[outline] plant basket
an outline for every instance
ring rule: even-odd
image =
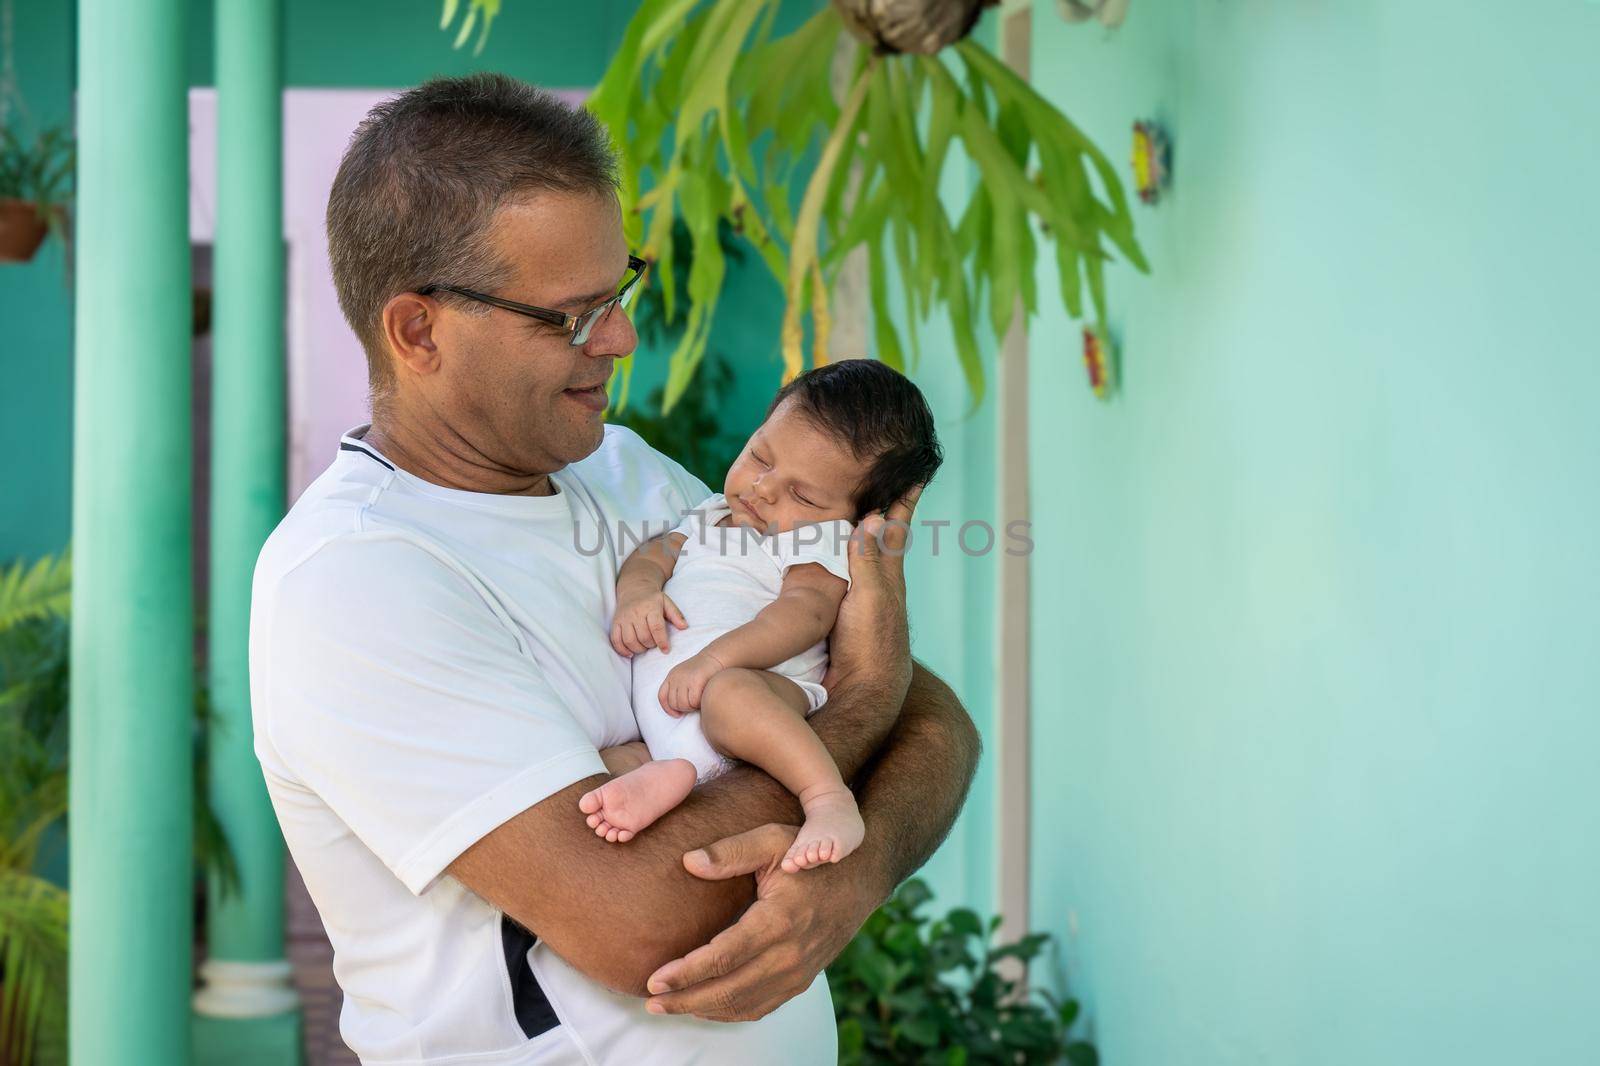
[[[48,225],[32,202],[13,198],[0,198],[0,261],[11,262],[25,262],[32,259],[46,236]]]

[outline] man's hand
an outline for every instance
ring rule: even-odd
[[[850,587],[841,604],[829,641],[829,668],[822,683],[832,695],[840,685],[859,681],[882,693],[881,705],[898,710],[910,681],[911,665],[903,562],[913,513],[922,490],[919,486],[883,514],[871,513],[857,525],[849,544]]]
[[[754,873],[758,896],[737,923],[685,957],[665,964],[649,978],[647,1010],[661,1014],[690,1014],[704,1019],[727,1022],[757,1020],[808,988],[820,971],[838,955],[889,890],[868,888],[884,880],[851,861],[792,874],[781,871],[780,863],[798,831],[795,826],[768,824],[684,855],[684,867],[703,880],[721,880]]]
[[[665,711],[673,717],[681,717],[685,714],[700,710],[702,694],[711,677],[725,669],[722,663],[706,652],[701,652],[678,664],[669,671],[658,690],[658,700]]]

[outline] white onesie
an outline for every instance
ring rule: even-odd
[[[732,513],[722,494],[714,494],[695,508],[673,532],[686,536],[665,591],[688,621],[686,630],[669,627],[669,653],[653,647],[633,656],[633,707],[641,735],[655,759],[685,758],[695,765],[700,783],[724,773],[735,762],[715,750],[705,739],[696,712],[675,719],[660,704],[658,692],[669,670],[698,653],[718,637],[753,620],[762,609],[777,599],[788,567],[815,562],[849,583],[848,542],[853,527],[845,520],[802,526],[791,531],[767,535],[753,528],[716,525]],[[806,692],[810,704],[808,715],[821,708],[827,697],[821,682],[828,666],[826,637],[808,649],[770,669],[792,680]]]

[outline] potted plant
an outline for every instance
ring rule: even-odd
[[[1099,1057],[1093,1043],[1071,1035],[1079,1019],[1079,1003],[1027,987],[1015,972],[1040,955],[1051,940],[1048,934],[1030,934],[1012,944],[994,944],[999,919],[983,922],[973,910],[958,907],[937,920],[919,912],[933,895],[922,880],[909,880],[867,923],[827,971],[838,1025],[840,1061],[844,1066],[935,1066],[1014,1066],[1020,1064],[1096,1066]]]
[[[32,259],[48,232],[53,229],[64,229],[67,219],[66,208],[74,165],[74,147],[72,137],[64,127],[53,127],[42,132],[29,144],[13,125],[0,128],[0,261],[24,262]]]

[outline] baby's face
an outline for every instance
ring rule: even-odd
[[[752,436],[726,476],[723,492],[732,510],[732,521],[737,525],[781,532],[809,523],[854,519],[852,497],[866,472],[866,464],[794,409],[794,402],[786,399]]]

